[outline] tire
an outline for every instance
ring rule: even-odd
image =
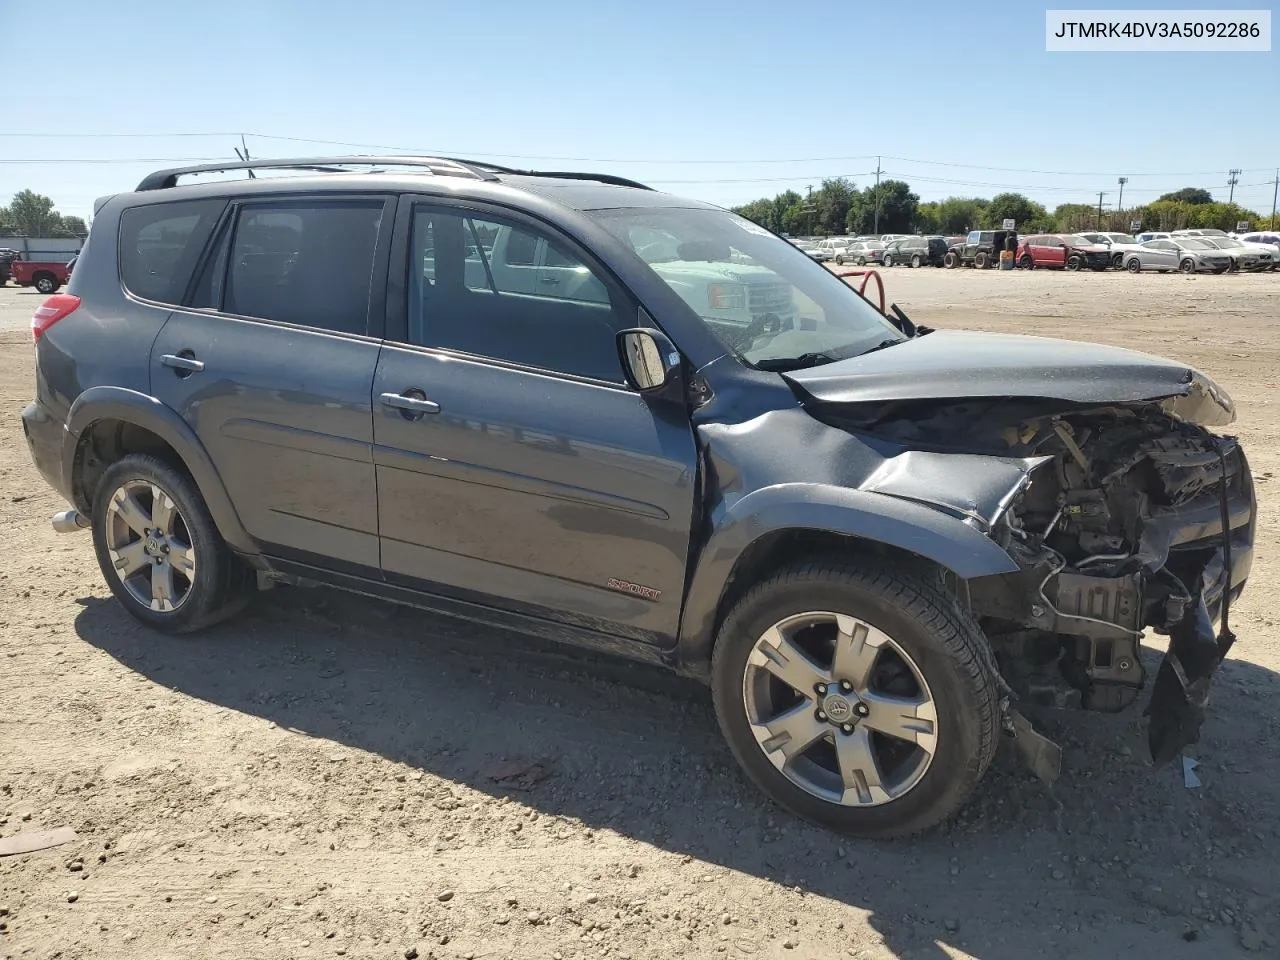
[[[1070,271],[1077,271],[1082,267],[1083,263],[1082,259],[1078,256],[1068,256],[1065,266],[1066,269]]]
[[[886,268],[892,267],[894,260],[892,255],[884,255],[882,262],[882,266]]]
[[[1115,269],[1120,269],[1123,265],[1123,253],[1116,253],[1111,260],[1111,266]]]
[[[988,253],[979,250],[974,257],[974,266],[979,269],[984,269],[988,267],[989,263]]]
[[[36,276],[34,283],[36,290],[42,294],[49,295],[53,294],[60,286],[59,282],[52,275],[43,273]]]
[[[133,617],[162,632],[177,634],[193,632],[231,616],[245,606],[249,597],[250,571],[231,552],[219,534],[197,486],[185,470],[150,455],[130,454],[110,466],[101,476],[94,498],[91,523],[95,550],[102,573],[115,597]],[[158,575],[155,571],[167,568],[171,596],[165,601],[144,602],[140,595],[150,592],[153,597]],[[124,516],[131,514],[137,523],[159,522],[167,531],[164,537],[144,537]],[[142,563],[135,574],[125,578],[117,571],[115,558],[131,558]],[[155,498],[163,495],[172,506],[172,518],[167,524],[155,513]],[[174,559],[184,546],[194,572]],[[127,497],[138,512],[119,509],[121,495]],[[154,559],[146,557],[147,546],[157,546],[164,554]]]
[[[1034,258],[1028,254],[1024,254],[1019,261],[1019,265],[1022,269],[1031,270],[1035,268]]]
[[[838,266],[843,266],[845,261],[842,255],[836,255],[835,261]]]
[[[946,269],[955,269],[960,265],[959,256],[955,253],[950,251],[943,257],[943,267]]]
[[[1196,269],[1194,259],[1188,258],[1181,261],[1178,268],[1181,273],[1188,274],[1194,273]]]
[[[774,800],[801,817],[843,833],[870,838],[906,837],[944,821],[965,803],[987,770],[996,749],[999,722],[998,693],[981,646],[986,642],[975,622],[937,585],[890,564],[867,566],[834,560],[795,563],[752,587],[730,612],[717,638],[712,665],[713,698],[719,723],[734,755],[750,777]],[[836,615],[844,620],[848,645],[874,636],[881,642],[859,648],[870,657],[850,653],[848,676],[856,676],[860,664],[871,685],[886,684],[894,689],[863,690],[866,704],[853,693],[819,694],[817,684],[801,699],[777,674],[790,665],[790,675],[801,685],[835,665],[829,647],[840,628]],[[767,727],[786,716],[799,736],[819,736],[784,762],[780,752],[794,736],[766,751],[764,744],[778,740]],[[770,635],[778,641],[772,650],[801,652],[784,637],[801,635],[820,660],[767,657]],[[913,709],[913,720],[904,726],[901,706],[877,714],[874,696],[933,706],[933,721],[926,719],[930,706]],[[909,732],[916,742],[871,733],[875,720]],[[870,763],[840,776],[841,760],[846,749]],[[849,717],[842,727],[831,716]],[[844,737],[840,755],[833,744]],[[806,703],[816,706],[811,719]]]
[[[920,268],[922,265],[922,258],[918,254],[912,256],[910,262],[910,268]]]
[[[861,267],[866,265],[866,261],[865,257],[859,256],[856,261],[856,265]]]
[[[1135,256],[1128,261],[1126,268],[1131,274],[1138,274],[1141,272],[1142,268],[1141,262],[1139,258]]]

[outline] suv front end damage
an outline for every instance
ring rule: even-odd
[[[1156,676],[1149,707],[1149,743],[1153,759],[1160,764],[1197,739],[1211,677],[1233,642],[1228,625],[1229,604],[1242,590],[1252,563],[1255,516],[1254,490],[1246,458],[1234,438],[1214,436],[1197,425],[1177,421],[1154,406],[1118,407],[1044,418],[1016,426],[1013,446],[1051,455],[1007,513],[997,535],[1021,568],[1018,573],[971,583],[972,598],[1007,678],[1021,696],[1110,713],[1133,703],[1147,680],[1138,651],[1144,628],[1169,637],[1169,649]]]

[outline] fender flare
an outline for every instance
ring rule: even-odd
[[[735,503],[717,520],[693,572],[680,625],[678,658],[688,669],[709,662],[721,599],[739,560],[762,538],[784,531],[808,531],[838,534],[892,546],[937,563],[964,580],[1016,572],[1020,568],[1007,552],[973,525],[941,510],[886,494],[824,484],[790,483],[760,488]]]
[[[81,437],[93,424],[103,420],[117,420],[133,424],[157,435],[175,451],[194,480],[221,535],[232,549],[244,554],[256,554],[259,550],[245,530],[223,483],[206,450],[188,424],[173,410],[152,396],[122,387],[98,386],[84,391],[73,404],[68,413],[62,453],[63,476],[70,487],[74,475],[75,461]]]

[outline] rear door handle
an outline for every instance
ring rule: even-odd
[[[204,363],[191,357],[171,354],[172,355],[162,355],[161,360],[162,364],[180,371],[184,371],[188,373],[202,372],[204,368]]]
[[[414,414],[438,414],[441,410],[439,403],[423,398],[409,395],[390,393],[384,393],[380,395],[380,400],[383,406],[396,409]]]

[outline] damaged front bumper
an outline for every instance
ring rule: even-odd
[[[1007,546],[1020,568],[1018,573],[971,583],[971,599],[986,625],[1006,677],[1021,696],[1060,703],[1073,700],[1089,710],[1116,711],[1129,706],[1146,683],[1139,652],[1144,628],[1169,637],[1169,646],[1154,683],[1148,709],[1150,751],[1156,763],[1166,762],[1199,737],[1211,678],[1235,639],[1229,629],[1230,603],[1241,593],[1252,566],[1256,518],[1255,492],[1246,457],[1233,437],[1175,435],[1145,442],[1088,488],[1072,488],[1057,476],[1056,512],[1045,527],[1010,525]]]

